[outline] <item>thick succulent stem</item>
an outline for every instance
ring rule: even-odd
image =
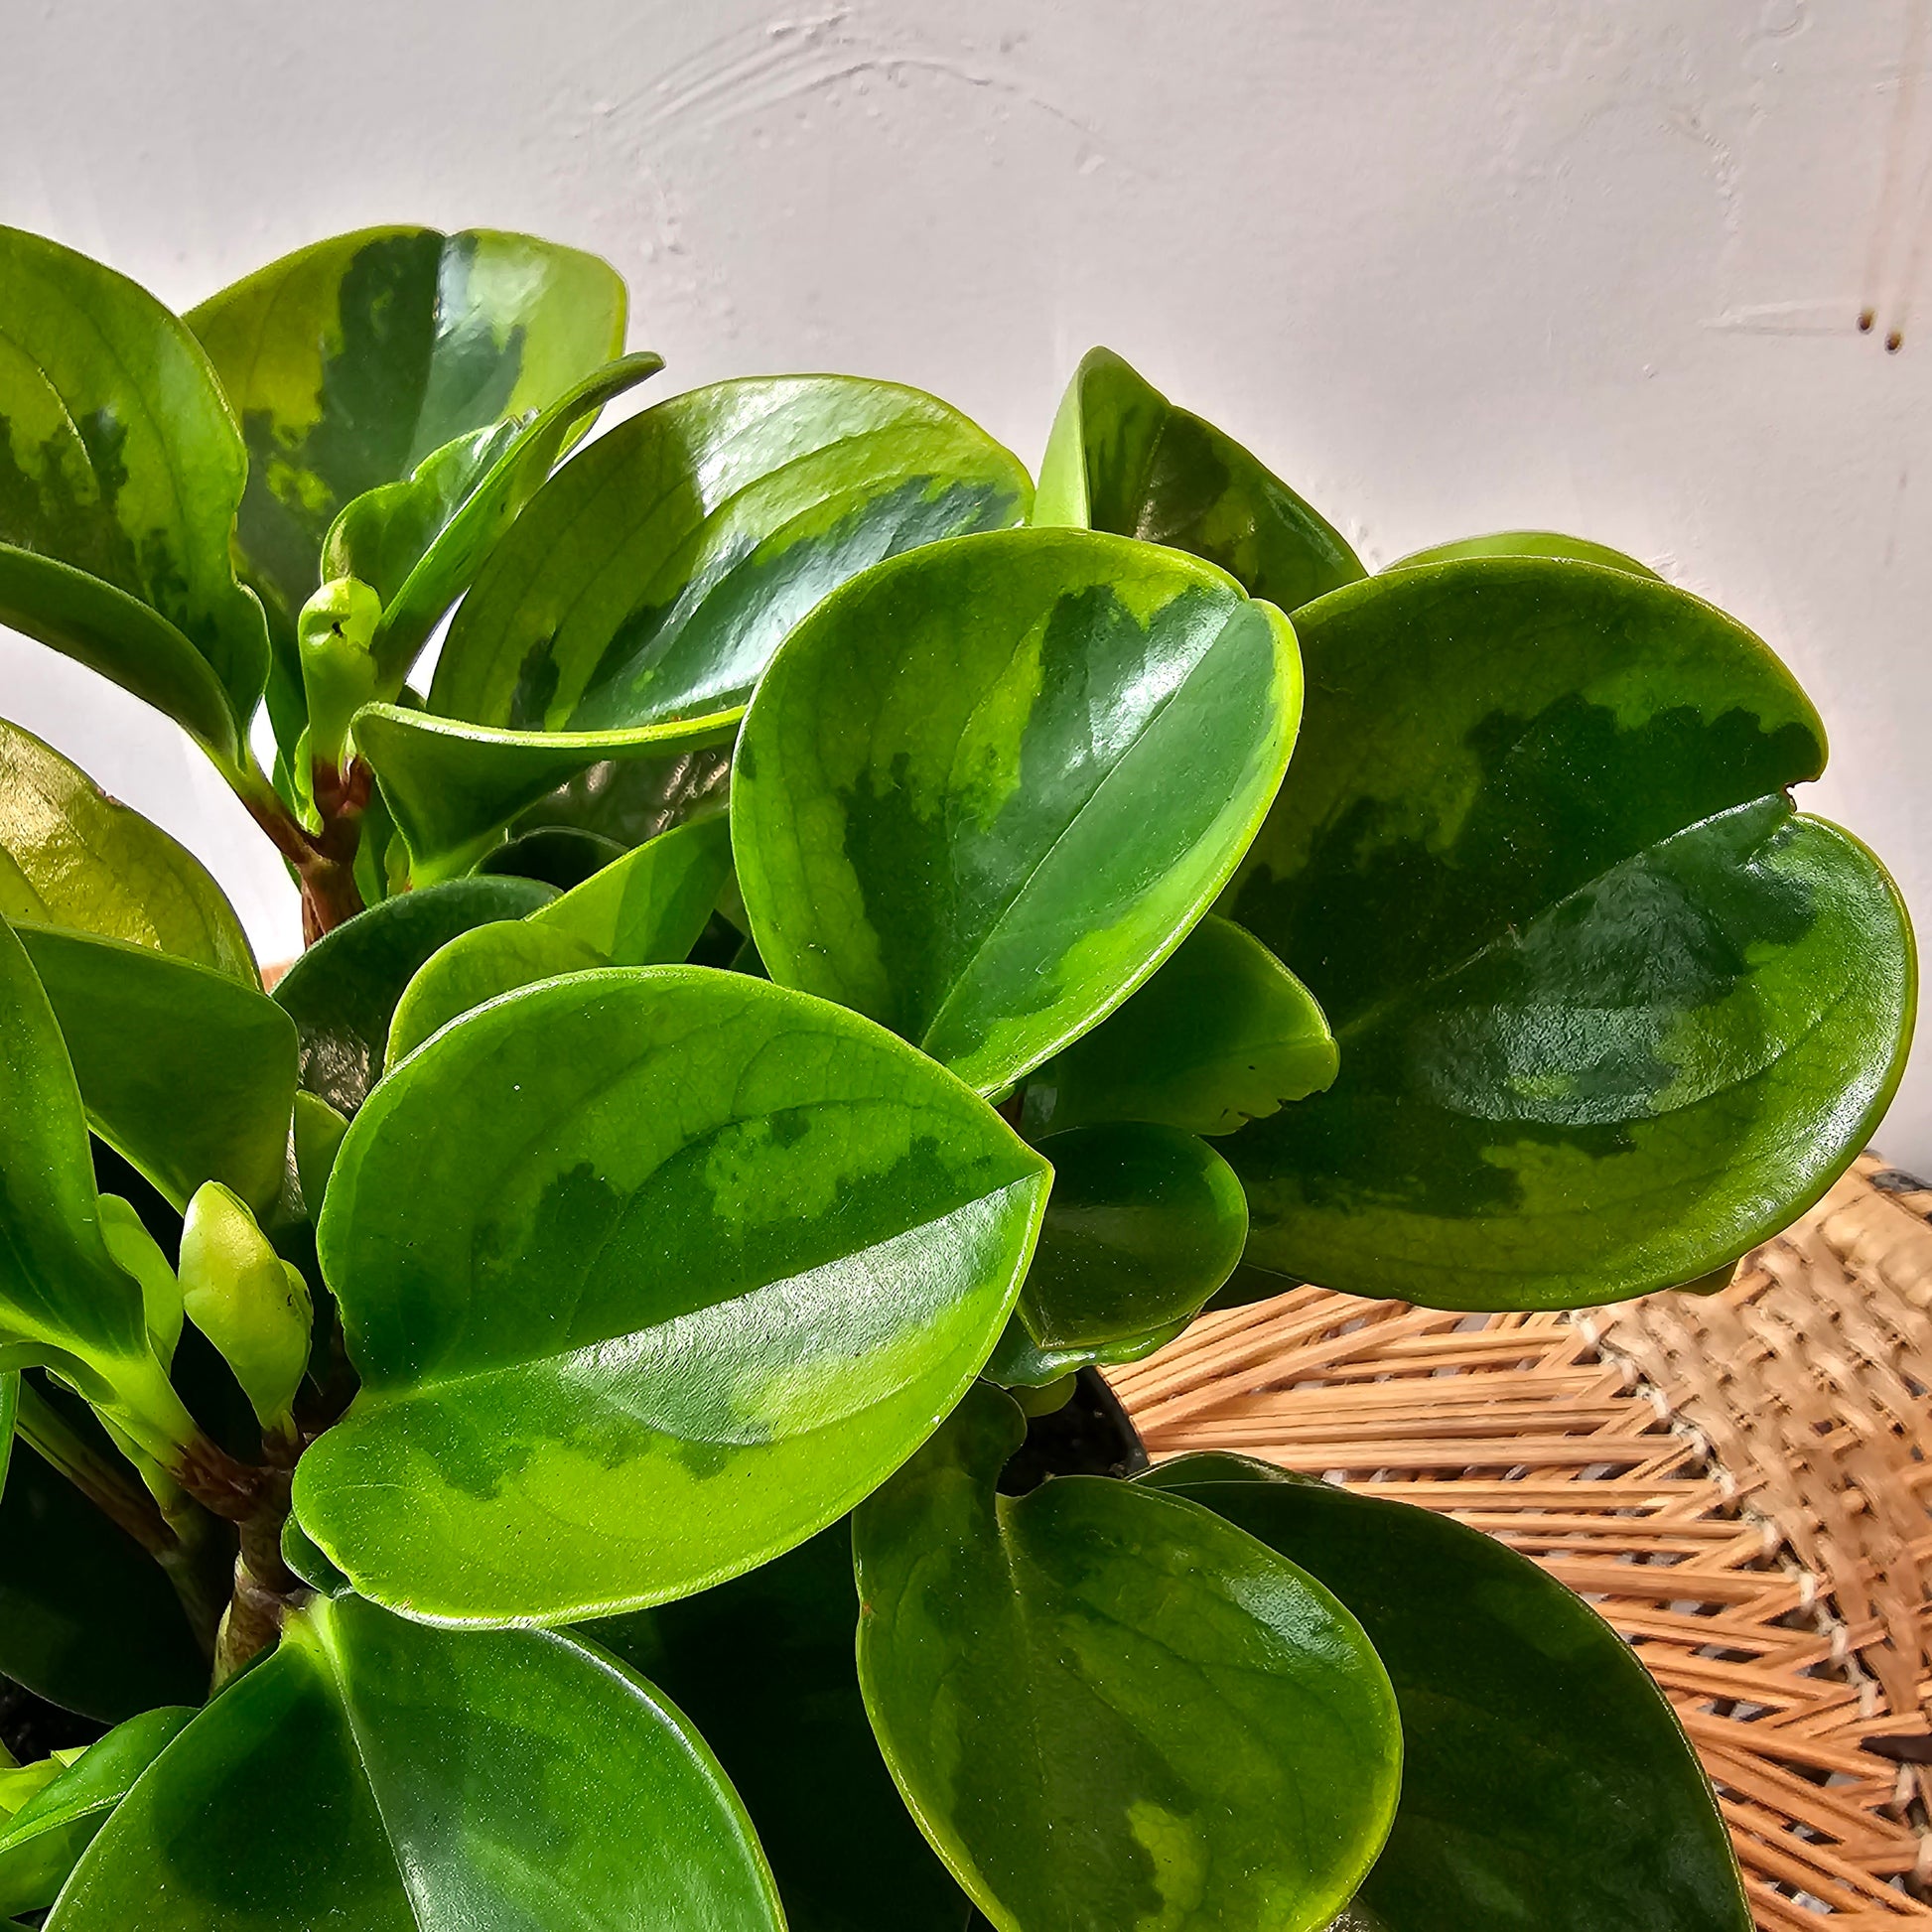
[[[251,766],[246,782],[237,789],[245,806],[294,871],[302,890],[304,944],[310,944],[364,908],[352,870],[360,836],[360,820],[371,793],[372,779],[367,767],[351,760],[345,769],[318,761],[311,776],[322,829],[312,834],[294,815],[258,768]]]
[[[130,1474],[125,1465],[108,1459],[78,1434],[53,1404],[23,1376],[19,1393],[16,1427],[21,1438],[85,1495],[101,1512],[157,1559],[165,1560],[178,1550],[178,1538],[153,1497]]]

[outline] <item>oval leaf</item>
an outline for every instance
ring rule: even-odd
[[[916,390],[849,377],[791,377],[730,381],[670,399],[617,427],[550,479],[496,552],[459,613],[439,658],[427,718],[377,711],[356,729],[415,861],[437,877],[466,862],[478,840],[593,762],[714,743],[730,732],[778,641],[827,593],[883,557],[961,532],[1001,527],[1026,514],[1032,487],[1019,462],[953,409]]]
[[[277,984],[273,998],[297,1024],[300,1086],[349,1115],[360,1106],[381,1070],[394,1011],[411,979],[440,947],[462,932],[490,921],[521,918],[556,897],[551,887],[511,876],[456,881],[389,898],[344,923],[307,950]]]
[[[598,1652],[556,1635],[526,1631],[453,1634],[422,1629],[352,1598],[317,1597],[286,1625],[279,1648],[195,1719],[130,1792],[80,1862],[50,1923],[71,1932],[302,1932],[329,1924],[375,1932],[476,1924],[499,1932],[632,1932],[639,1926],[712,1926],[782,1932],[775,1892],[742,1806],[700,1738],[649,1687]]]
[[[1589,540],[1547,531],[1520,530],[1458,540],[1417,551],[1385,567],[1388,572],[1473,558],[1494,557],[1540,557],[1583,562],[1619,570],[1647,579],[1660,581],[1658,573],[1627,554]]]
[[[1216,1480],[1173,1489],[1211,1509],[1320,1580],[1359,1617],[1394,1683],[1406,1742],[1402,1798],[1388,1842],[1359,1898],[1389,1932],[1478,1925],[1506,1932],[1748,1932],[1752,1922],[1725,1828],[1706,1777],[1669,1702],[1629,1648],[1590,1607],[1534,1563],[1475,1530],[1430,1511],[1317,1483]],[[1170,1470],[1163,1487],[1192,1470]]]
[[[19,934],[54,1007],[92,1129],[145,1175],[178,1210],[206,1180],[220,1180],[258,1209],[273,1201],[284,1174],[297,1070],[297,1034],[287,1015],[266,995],[211,970],[125,942],[51,928],[20,927]]]
[[[490,922],[460,934],[434,953],[405,989],[391,1022],[384,1065],[390,1070],[449,1023],[501,995],[560,976],[610,966],[611,959],[566,932],[519,920]]]
[[[996,1091],[1086,1030],[1125,998],[1181,938],[1237,863],[1282,778],[1301,709],[1295,634],[1277,610],[1248,600],[1217,571],[1156,547],[1083,532],[1023,530],[958,540],[880,567],[836,596],[796,629],[767,674],[744,726],[733,778],[733,841],[754,938],[772,978],[852,1006],[899,1032],[983,1091]]]
[[[1055,1171],[1053,1190],[1016,1315],[1042,1350],[1090,1348],[1169,1329],[1192,1316],[1227,1278],[1240,1258],[1248,1224],[1247,1204],[1232,1170],[1204,1141],[1167,1126],[1133,1122],[1094,1126],[1048,1137],[1036,1146]]]
[[[660,355],[642,352],[621,358],[581,381],[543,410],[475,432],[429,457],[406,481],[380,486],[351,501],[339,516],[324,545],[324,576],[358,576],[376,588],[384,606],[371,643],[381,689],[396,690],[444,614],[475,578],[483,562],[573,439],[584,432],[605,404],[664,367]]]
[[[995,1927],[1110,1931],[1143,1924],[1179,1932],[1262,1925],[1284,1932],[1325,1926],[1351,1895],[1379,1850],[1395,1807],[1402,1750],[1393,1692],[1360,1626],[1317,1582],[1204,1510],[1139,1486],[1095,1476],[1055,1477],[1022,1497],[999,1496],[994,1483],[1024,1430],[1012,1399],[981,1385],[933,1443],[854,1517],[860,1596],[859,1673],[868,1709],[889,1764],[921,1827]]]
[[[231,767],[268,671],[268,647],[261,609],[233,577],[229,541],[247,468],[242,443],[207,359],[182,322],[136,284],[82,255],[18,229],[0,228],[0,415],[7,459],[0,466],[0,620],[75,657],[173,716]]]
[[[1098,1027],[1048,1061],[1027,1085],[1023,1119],[1030,1138],[1104,1121],[1155,1121],[1208,1137],[1227,1134],[1332,1083],[1339,1062],[1335,1043],[1314,998],[1258,940],[1239,926],[1211,914],[1200,921],[1151,979]]]
[[[641,844],[691,817],[723,805],[728,797],[731,750],[720,745],[647,760],[605,760],[587,768],[520,815],[513,828],[520,833],[552,826],[575,828],[627,847]]]
[[[433,955],[410,983],[392,1019],[386,1063],[392,1067],[442,1027],[490,999],[548,978],[601,967],[674,963],[686,957],[704,929],[731,868],[728,824],[721,815],[675,828],[619,860],[520,922],[494,922],[459,935]]]
[[[1096,347],[1084,358],[1059,408],[1042,465],[1035,524],[1095,529],[1171,546],[1205,559],[1227,571],[1252,594],[1289,611],[1363,576],[1363,567],[1339,532],[1241,446],[1199,417],[1174,407],[1113,351]]]
[[[585,1627],[583,1631],[672,1697],[718,1754],[749,1810],[775,1875],[790,1932],[964,1932],[971,1907],[913,1823],[881,1756],[860,1695],[854,1651],[858,1614],[850,1522],[843,1519],[771,1564],[696,1596]]]
[[[1048,1169],[984,1103],[900,1042],[850,1013],[737,974],[661,966],[579,974],[494,1001],[425,1045],[375,1090],[342,1146],[320,1227],[320,1254],[363,1387],[345,1418],[306,1453],[296,1475],[296,1507],[306,1530],[363,1593],[431,1619],[560,1621],[688,1594],[781,1553],[849,1509],[931,1432],[983,1364],[1018,1292],[1049,1180]]]
[[[1767,1238],[1823,1192],[1863,1145],[1896,1083],[1915,993],[1910,937],[1894,890],[1869,855],[1829,825],[1794,816],[1782,788],[1822,768],[1823,733],[1802,694],[1758,639],[1694,597],[1626,574],[1567,561],[1488,559],[1400,572],[1339,593],[1301,614],[1311,686],[1308,746],[1225,902],[1321,1000],[1342,1051],[1334,1087],[1225,1144],[1252,1203],[1249,1260],[1270,1272],[1449,1308],[1552,1307],[1599,1303],[1699,1278]]]
[[[0,1912],[15,1914],[50,1907],[80,1856],[144,1769],[196,1715],[190,1707],[174,1706],[149,1711],[124,1723],[84,1750],[79,1758],[39,1792],[0,1829]]]
[[[239,919],[215,881],[193,855],[145,817],[107,795],[84,772],[22,728],[0,719],[0,848],[33,896],[18,911],[5,902],[5,887],[0,885],[0,911],[13,918],[67,927],[155,949],[219,971],[249,987],[260,988],[257,966]]]
[[[199,1702],[207,1689],[208,1668],[164,1572],[143,1549],[25,1442],[16,1444],[0,1504],[0,1672],[51,1702],[106,1724],[126,1720],[157,1705]]]
[[[622,282],[607,262],[524,234],[396,226],[350,232],[292,252],[208,299],[188,315],[239,417],[251,470],[236,528],[238,546],[266,607],[280,646],[292,653],[296,614],[321,582],[319,563],[326,535],[338,513],[363,492],[406,479],[432,454],[464,436],[550,405],[621,351],[626,308]]]

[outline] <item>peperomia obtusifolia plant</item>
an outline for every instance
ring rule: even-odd
[[[957,411],[906,386],[842,376],[750,377],[673,396],[583,442],[598,411],[660,367],[624,345],[624,288],[598,259],[518,235],[384,228],[305,248],[178,318],[122,276],[41,238],[0,229],[0,616],[178,720],[287,858],[312,945],[269,995],[231,906],[193,857],[21,728],[0,724],[0,1673],[92,1725],[0,1775],[0,1908],[69,1932],[1247,1932],[1339,1925],[1395,1932],[1744,1932],[1750,1919],[1714,1797],[1664,1698],[1595,1612],[1525,1558],[1452,1521],[1229,1454],[1147,1462],[1096,1369],[1147,1355],[1214,1307],[1307,1281],[1448,1309],[1554,1310],[1714,1285],[1846,1169],[1898,1079],[1915,997],[1907,919],[1877,861],[1790,798],[1825,762],[1818,716],[1762,641],[1625,555],[1544,532],[1452,543],[1379,572],[1244,449],[1097,349],[1067,391],[1038,478]]]

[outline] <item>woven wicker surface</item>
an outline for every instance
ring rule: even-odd
[[[1760,1927],[1782,1932],[1832,1918],[1847,1931],[1932,1921],[1932,1768],[1916,1763],[1932,1726],[1932,1197],[1868,1157],[1788,1233],[1755,1252],[1719,1297],[1674,1295],[1579,1314],[1456,1315],[1303,1288],[1261,1305],[1207,1316],[1158,1356],[1112,1375],[1156,1458],[1197,1449],[1234,1449],[1457,1515],[1521,1549],[1588,1597],[1634,1646],[1679,1709],[1720,1792]]]

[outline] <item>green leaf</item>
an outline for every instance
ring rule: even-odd
[[[626,847],[600,835],[564,826],[543,826],[517,833],[492,849],[479,862],[478,871],[486,874],[504,874],[541,881],[563,892],[572,890],[623,855]]]
[[[657,836],[529,916],[530,922],[570,934],[618,965],[671,964],[685,958],[704,930],[713,907],[731,876],[730,822],[722,813],[684,823]]]
[[[415,878],[431,884],[462,874],[496,842],[501,830],[518,812],[553,792],[592,764],[630,760],[662,761],[667,756],[729,743],[738,728],[739,709],[622,732],[505,731],[386,705],[369,705],[357,714],[353,725],[357,753],[369,764],[409,853]]]
[[[319,1231],[319,1252],[363,1386],[346,1416],[306,1453],[296,1475],[296,1507],[306,1530],[364,1594],[440,1621],[567,1620],[685,1595],[782,1553],[849,1509],[936,1428],[984,1361],[1019,1292],[1050,1173],[983,1102],[899,1041],[850,1013],[744,976],[678,966],[580,973],[499,999],[430,1041],[377,1087],[342,1145]]]
[[[198,1702],[207,1693],[208,1668],[164,1572],[145,1551],[24,1442],[16,1446],[0,1507],[0,1672],[57,1705],[105,1723],[118,1723],[157,1705]]]
[[[1783,789],[1823,767],[1823,732],[1805,697],[1758,639],[1699,600],[1658,583],[1577,562],[1484,559],[1399,572],[1335,594],[1298,618],[1310,677],[1304,754],[1223,904],[1306,982],[1334,1025],[1342,1068],[1333,1087],[1224,1144],[1251,1199],[1250,1263],[1339,1289],[1445,1307],[1519,1308],[1597,1304],[1691,1280],[1733,1260],[1818,1198],[1863,1144],[1898,1079],[1914,999],[1914,956],[1902,906],[1875,860],[1834,827],[1793,814]]]
[[[661,356],[644,351],[618,359],[572,387],[545,409],[472,433],[428,457],[407,480],[381,486],[347,503],[325,540],[324,578],[352,574],[374,586],[384,605],[373,642],[378,679],[389,693],[397,689],[443,616],[474,580],[485,559],[548,476],[561,454],[607,403],[663,368]]]
[[[602,1644],[672,1698],[718,1754],[749,1810],[776,1878],[790,1932],[964,1932],[970,1904],[913,1824],[880,1754],[859,1690],[854,1651],[858,1614],[850,1522],[842,1520],[770,1564],[696,1596],[585,1627],[582,1634]]]
[[[522,813],[512,827],[519,833],[554,826],[576,828],[627,848],[641,844],[677,824],[727,802],[731,757],[730,748],[720,746],[644,760],[605,760],[584,770]]]
[[[142,1772],[195,1715],[190,1707],[176,1706],[149,1711],[124,1723],[84,1750],[80,1757],[19,1810],[0,1832],[0,1912],[15,1914],[51,1906],[75,1863]]]
[[[561,976],[610,966],[610,958],[569,933],[522,920],[492,922],[460,934],[434,953],[408,985],[392,1017],[384,1066],[391,1070],[445,1026],[500,995]]]
[[[59,1023],[22,939],[0,919],[0,1372],[31,1365],[51,1365],[149,1447],[160,1439],[184,1440],[191,1426],[150,1346],[141,1288],[114,1263],[103,1237],[85,1114]]]
[[[444,875],[517,812],[596,761],[711,745],[728,736],[778,641],[829,592],[880,559],[961,532],[1001,527],[1026,514],[1032,486],[1017,460],[954,410],[914,389],[849,377],[787,377],[730,381],[675,397],[620,425],[573,460],[542,488],[493,555],[455,620],[437,664],[428,719],[372,712],[357,733],[416,862]]]
[[[18,934],[52,1002],[93,1130],[151,1180],[178,1210],[206,1179],[221,1180],[258,1208],[269,1204],[280,1188],[286,1162],[297,1061],[296,1032],[285,1013],[263,993],[205,967],[121,941],[51,928],[21,927]]]
[[[663,1699],[601,1653],[557,1635],[526,1631],[456,1634],[420,1628],[352,1598],[317,1597],[287,1623],[279,1648],[196,1717],[129,1794],[83,1857],[50,1923],[67,1932],[305,1932],[325,1925],[379,1932],[471,1924],[497,1932],[630,1932],[644,1926],[782,1930],[774,1888],[742,1806],[701,1739]]]
[[[1317,1483],[1220,1480],[1177,1488],[1318,1578],[1361,1621],[1394,1682],[1406,1746],[1401,1802],[1387,1846],[1361,1891],[1361,1900],[1391,1932],[1749,1932],[1751,1921],[1729,1841],[1709,1784],[1668,1701],[1625,1643],[1587,1605],[1531,1561],[1476,1531],[1434,1512]]]
[[[208,299],[188,315],[233,405],[247,448],[250,474],[235,528],[240,554],[268,612],[281,676],[269,696],[285,751],[299,733],[301,678],[294,660],[295,616],[320,583],[320,555],[334,519],[361,493],[406,479],[433,453],[481,429],[548,407],[621,351],[625,321],[624,285],[609,265],[593,256],[524,235],[398,226],[347,233],[293,252]]]
[[[492,877],[464,880],[400,895],[356,915],[310,947],[279,982],[272,997],[296,1022],[301,1085],[345,1114],[354,1114],[381,1072],[392,1017],[406,986],[431,955],[459,933],[489,921],[522,917],[556,896],[551,888],[522,878]]]
[[[0,912],[13,919],[58,925],[150,947],[216,970],[257,989],[261,980],[240,920],[215,881],[192,854],[143,816],[108,796],[85,773],[21,727],[0,719],[0,851],[30,891],[31,900],[9,903],[0,882]]]
[[[936,1440],[856,1514],[854,1537],[862,1610],[858,1650],[861,1687],[888,1762],[920,1826],[995,1927],[1106,1931],[1157,1924],[1167,1932],[1263,1925],[1284,1932],[1324,1926],[1353,1893],[1380,1847],[1395,1808],[1402,1748],[1393,1693],[1360,1625],[1317,1582],[1202,1509],[1147,1488],[1092,1475],[1054,1478],[1020,1498],[996,1494],[995,1481],[1024,1429],[1012,1399],[981,1385]]]
[[[458,935],[433,955],[410,982],[391,1022],[386,1063],[393,1066],[444,1026],[490,999],[548,978],[601,967],[674,963],[687,956],[702,931],[731,868],[728,824],[721,815],[675,828],[620,860],[521,921],[496,921]]]
[[[184,724],[230,770],[245,757],[243,741],[267,672],[268,648],[261,609],[233,576],[229,538],[247,468],[242,444],[209,365],[186,326],[136,284],[77,253],[18,229],[0,228],[0,620],[86,663]]]
[[[1650,580],[1660,581],[1658,573],[1629,555],[1589,540],[1547,531],[1520,530],[1458,540],[1417,551],[1385,567],[1388,572],[1473,558],[1498,557],[1537,557],[1576,561],[1619,570]]]
[[[1300,715],[1300,671],[1292,628],[1273,607],[1249,602],[1219,571],[1152,546],[1084,532],[1022,530],[953,541],[881,566],[831,599],[793,632],[766,675],[744,726],[733,778],[733,840],[754,937],[772,978],[848,1005],[894,1028],[983,1091],[997,1091],[1093,1026],[1148,977],[1192,925],[1237,863],[1281,780]]]
[[[1253,936],[1225,919],[1210,914],[1199,922],[1149,981],[1100,1025],[1042,1066],[1025,1090],[1024,1123],[1030,1138],[1104,1121],[1150,1121],[1212,1137],[1225,1134],[1332,1084],[1339,1059],[1324,1017],[1309,991]]]
[[[0,1497],[4,1494],[13,1446],[15,1421],[19,1397],[20,1373],[16,1370],[0,1374]]]
[[[1055,1177],[1037,1248],[1018,1305],[1017,1317],[1041,1351],[1089,1349],[1172,1329],[1192,1316],[1236,1267],[1247,1234],[1248,1212],[1238,1179],[1218,1154],[1196,1137],[1167,1126],[1130,1122],[1092,1126],[1045,1138],[1036,1149],[1052,1166]]]
[[[1042,465],[1034,520],[1037,525],[1095,529],[1175,547],[1224,568],[1252,594],[1289,611],[1362,576],[1364,569],[1342,536],[1307,502],[1268,472],[1248,451],[1199,417],[1175,408],[1114,352],[1096,347],[1084,358],[1059,407]]]

